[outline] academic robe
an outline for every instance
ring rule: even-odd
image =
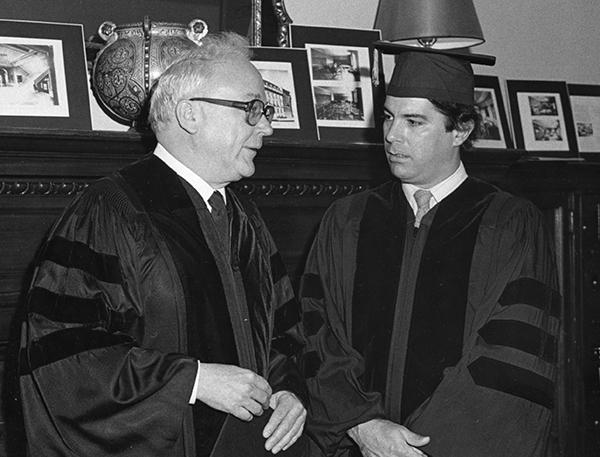
[[[292,358],[303,342],[298,327],[299,309],[282,262],[271,237],[256,207],[227,189],[231,244],[228,253],[201,197],[158,158],[151,155],[109,177],[97,181],[76,198],[53,227],[38,257],[29,294],[21,346],[20,386],[29,453],[33,456],[178,456],[195,457],[209,455],[226,415],[200,402],[188,405],[197,371],[197,361],[233,364],[253,370],[268,379],[274,391],[288,390],[305,399],[305,385]]]
[[[371,190],[336,201],[325,214],[308,258],[300,292],[307,343],[302,359],[310,397],[308,431],[326,456],[362,455],[346,433],[352,427],[375,418],[385,418],[404,425],[415,432],[432,437],[429,445],[420,448],[432,457],[475,457],[542,456],[555,441],[551,433],[557,371],[557,343],[560,331],[561,299],[557,291],[555,262],[540,212],[528,201],[513,196],[477,179],[469,178],[424,216],[419,229],[414,228],[414,217],[399,182],[391,181]]]

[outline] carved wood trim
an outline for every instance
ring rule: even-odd
[[[277,23],[277,40],[278,46],[283,47],[290,47],[289,34],[289,25],[293,22],[291,18],[287,12],[284,4],[284,0],[272,0],[273,5],[274,13]]]
[[[89,184],[88,182],[66,181],[45,181],[37,180],[4,180],[0,181],[0,195],[10,195],[14,196],[25,195],[48,196],[69,196],[74,195],[86,188]]]
[[[276,182],[262,183],[258,182],[240,183],[236,183],[232,184],[233,188],[242,194],[250,196],[273,197],[291,197],[295,198],[302,197],[307,197],[311,198],[324,196],[333,198],[347,195],[351,195],[365,190],[369,187],[367,184],[347,183],[313,183],[291,182],[288,181],[284,182]]]
[[[251,25],[250,42],[251,46],[261,46],[262,42],[262,0],[253,0],[251,10]]]
[[[337,197],[354,194],[370,187],[366,183],[346,182],[321,182],[317,183],[311,182],[270,181],[259,182],[247,182],[235,183],[231,185],[236,191],[244,195],[266,197],[290,197],[294,198],[303,197]],[[6,180],[0,181],[0,195],[11,196],[72,196],[82,191],[89,186],[92,181],[71,181],[30,179]]]

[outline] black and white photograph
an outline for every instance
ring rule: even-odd
[[[480,130],[473,144],[475,148],[490,148],[504,149],[512,147],[512,143],[508,125],[508,121],[500,88],[499,78],[495,76],[479,75],[475,75],[475,80],[474,97],[475,107],[481,118]]]
[[[560,149],[569,149],[561,127],[561,119],[564,119],[563,110],[560,100],[557,100],[557,95],[551,94],[545,94],[539,95],[528,93],[519,93],[518,96],[519,107],[523,113],[529,113],[529,116],[526,115],[522,121],[525,128],[523,133],[525,144],[534,147],[551,150]]]
[[[576,122],[577,134],[578,138],[590,137],[594,136],[594,130],[593,123],[589,122]]]
[[[580,153],[600,153],[600,85],[582,84],[568,84],[570,102],[572,108],[578,146]]]
[[[292,66],[290,62],[268,62],[255,60],[253,63],[259,71],[264,81],[267,102],[276,108],[272,124],[274,128],[299,128],[297,112],[297,101],[294,89],[294,82],[292,70]]]
[[[318,132],[315,114],[315,109],[312,99],[307,50],[302,48],[264,47],[252,47],[252,62],[261,74],[263,79],[267,102],[276,108],[272,124],[274,133],[268,140],[293,140],[318,141]]]
[[[380,30],[339,29],[290,24],[290,33],[292,46],[306,48],[308,53],[312,94],[316,111],[316,117],[321,139],[335,141],[354,141],[359,142],[378,141],[380,137],[380,120],[376,113],[381,112],[383,97],[383,85],[375,87],[372,82],[372,54],[369,49],[369,45],[380,38]],[[380,71],[379,64],[376,71]]]
[[[561,132],[561,120],[559,114],[559,103],[555,95],[528,95],[527,98],[530,109],[531,117],[531,125],[535,141],[563,141],[563,135]]]
[[[314,94],[317,118],[320,125],[336,125],[336,123],[346,123],[350,124],[356,121],[364,121],[365,117],[364,109],[362,99],[362,92],[360,87],[344,86],[314,86]]]
[[[574,156],[578,152],[571,108],[565,82],[555,81],[507,80],[507,87],[509,95],[514,126],[517,146],[528,151],[534,151],[542,154]]]
[[[497,103],[495,99],[493,91],[488,89],[475,89],[475,106],[481,117],[482,126],[479,139],[484,140],[501,140],[501,130],[499,117],[497,111]]]
[[[563,141],[563,135],[561,132],[561,126],[560,119],[552,117],[547,118],[540,117],[532,119],[532,125],[535,141]]]
[[[89,86],[83,37],[83,27],[79,24],[8,20],[0,20],[0,123],[6,126],[32,128],[91,129],[91,115]]]
[[[558,116],[558,104],[555,95],[528,95],[528,101],[530,109],[531,116]]]
[[[15,37],[0,37],[0,115],[31,116],[55,116],[68,117],[69,113],[62,47],[62,42],[57,40],[30,39]]]
[[[346,127],[371,128],[375,127],[375,116],[371,85],[368,48],[353,48],[345,46],[327,46],[307,44],[311,71],[314,98],[316,109],[318,127]]]
[[[600,0],[126,0],[0,0],[0,457],[600,457]]]
[[[360,82],[361,72],[358,50],[341,47],[334,47],[311,47],[311,68],[314,81],[325,80],[330,80],[350,82]],[[368,71],[368,66],[364,68]]]

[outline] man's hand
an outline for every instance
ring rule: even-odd
[[[199,381],[197,395],[197,399],[218,410],[229,413],[242,420],[249,421],[255,416],[260,416],[269,407],[272,391],[270,386],[264,378],[249,370],[232,365],[201,363],[199,367]]]
[[[263,437],[268,439],[265,444],[265,448],[275,454],[282,450],[287,450],[301,436],[307,414],[306,410],[298,398],[292,393],[288,391],[281,391],[271,395],[270,406],[274,411],[263,431]]]
[[[365,423],[357,425],[348,431],[348,435],[357,443],[364,457],[416,457],[426,455],[416,447],[427,445],[431,438],[416,434],[405,427],[388,420],[380,419],[374,419]]]

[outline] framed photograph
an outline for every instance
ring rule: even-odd
[[[576,135],[579,153],[600,153],[600,85],[568,84],[569,97],[573,114]]]
[[[500,88],[499,78],[495,76],[491,76],[475,75],[475,86],[474,90],[475,106],[481,116],[481,130],[478,139],[473,142],[474,147],[479,148],[496,148],[503,149],[512,148],[513,146],[510,136],[507,117]]]
[[[12,127],[91,130],[88,78],[83,40],[83,27],[77,24],[0,20],[0,125]]]
[[[507,86],[509,97],[517,147],[530,151],[559,156],[577,156],[577,147],[573,126],[573,119],[567,89],[566,82],[553,81],[507,80]]]
[[[318,141],[318,135],[314,107],[312,101],[308,62],[306,49],[294,48],[260,47],[252,47],[253,57],[252,62],[263,76],[267,101],[275,107],[275,113],[272,125],[274,132],[272,138],[277,140],[300,141]]]
[[[372,83],[373,54],[369,48],[372,43],[380,39],[380,30],[347,29],[296,25],[292,23],[290,27],[290,41],[294,47],[303,47],[307,49],[313,102],[315,106],[316,118],[321,140],[349,143],[368,143],[381,141],[381,109],[384,95],[382,86],[375,87]],[[380,67],[375,70],[380,72]]]

